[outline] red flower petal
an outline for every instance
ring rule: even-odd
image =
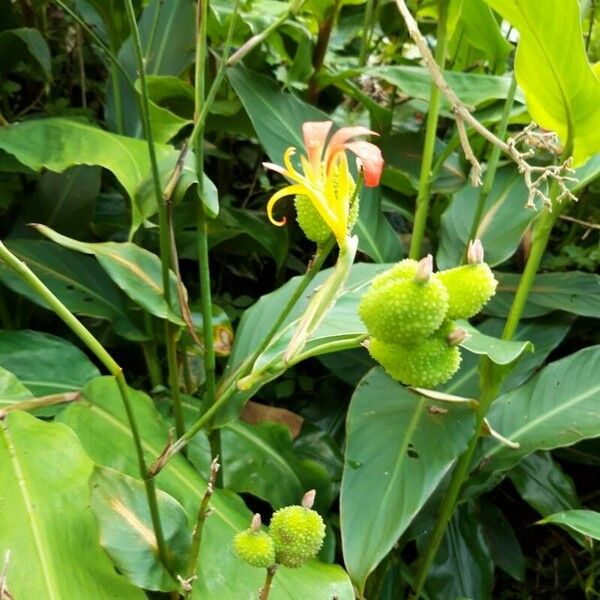
[[[384,165],[384,160],[382,156],[381,151],[376,145],[365,141],[357,141],[345,144],[345,148],[351,151],[359,158],[363,168],[365,183],[366,187],[376,187],[379,183]]]
[[[308,159],[316,175],[320,172],[320,163],[325,142],[333,123],[332,121],[323,121],[319,122],[305,122],[302,127],[304,143]]]

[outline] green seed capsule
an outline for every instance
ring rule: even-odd
[[[322,546],[325,534],[325,526],[321,517],[316,511],[302,506],[289,506],[276,511],[272,517],[269,530],[274,542],[277,562],[287,567],[296,568],[301,566],[307,561],[316,556]]]
[[[417,387],[431,388],[447,381],[454,375],[460,366],[461,356],[458,347],[449,345],[444,335],[434,335],[413,345],[392,344],[374,338],[370,339],[369,350],[370,354],[384,369],[390,377],[406,385]]]
[[[460,266],[438,273],[439,278],[448,291],[449,299],[447,316],[451,319],[468,319],[479,313],[484,306],[495,293],[497,282],[489,266],[485,263],[479,263]]]
[[[236,535],[234,539],[234,550],[237,556],[253,566],[265,568],[269,568],[275,564],[275,549],[274,542],[270,535],[265,532],[260,530],[256,531],[251,528]]]
[[[375,278],[369,289],[363,297],[359,306],[359,314],[371,336],[388,343],[413,343],[419,339],[430,335],[438,329],[446,317],[448,305],[448,292],[437,276],[431,272],[431,256],[421,261],[403,261],[385,273]]]
[[[294,202],[297,214],[297,221],[307,238],[316,243],[321,244],[327,241],[333,233],[308,197],[304,195],[297,195]]]

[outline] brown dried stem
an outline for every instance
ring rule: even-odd
[[[545,184],[554,180],[560,189],[556,199],[558,203],[566,199],[577,200],[566,185],[574,180],[570,157],[559,165],[537,166],[529,164],[528,160],[536,152],[531,148],[523,152],[516,147],[521,143],[557,153],[561,151],[556,144],[556,137],[554,133],[536,130],[538,125],[532,123],[516,136],[505,142],[488,129],[475,118],[468,106],[461,101],[446,81],[440,68],[435,61],[427,43],[420,31],[417,23],[407,7],[404,0],[395,0],[399,11],[407,27],[408,33],[417,47],[434,84],[438,87],[449,103],[456,121],[460,141],[466,158],[472,166],[470,178],[473,185],[480,185],[481,165],[475,156],[469,141],[466,129],[467,125],[513,160],[524,177],[528,191],[527,208],[535,209],[535,200],[539,197],[547,208],[552,209],[552,203],[545,190]]]

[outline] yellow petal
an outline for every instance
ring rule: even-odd
[[[272,195],[267,204],[267,214],[270,221],[277,226],[283,226],[287,221],[285,217],[279,221],[274,218],[272,213],[275,204],[281,199],[287,196],[294,196],[298,194],[306,194],[307,191],[303,185],[295,184],[283,188]]]

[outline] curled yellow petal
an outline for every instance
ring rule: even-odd
[[[273,209],[275,204],[281,199],[287,196],[294,196],[298,194],[305,194],[307,191],[305,187],[299,184],[294,184],[283,188],[272,195],[267,204],[267,214],[269,219],[274,225],[281,226],[285,225],[286,221],[285,217],[280,220],[276,220],[273,216]]]

